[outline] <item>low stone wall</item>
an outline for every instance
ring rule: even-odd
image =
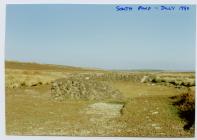
[[[148,76],[144,76],[141,80],[142,83],[153,83],[167,85],[172,85],[178,87],[184,86],[186,87],[190,87],[195,86],[195,79],[187,78],[183,78],[175,77],[177,78],[173,77],[175,78],[168,77]]]
[[[134,73],[118,72],[113,72],[109,73],[90,73],[84,74],[86,73],[80,74],[78,76],[80,75],[81,77],[86,76],[91,78],[92,79],[97,79],[106,81],[115,80],[120,80],[129,81],[140,82],[140,81],[143,77],[145,74]],[[75,76],[77,75],[72,75]]]

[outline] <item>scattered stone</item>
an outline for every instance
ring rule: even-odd
[[[161,127],[157,127],[159,126],[153,128],[157,129],[161,129]]]
[[[157,126],[157,124],[153,124],[150,126],[155,127]]]
[[[160,124],[151,124],[151,126],[158,130],[159,129],[160,129],[162,128],[158,125]]]
[[[87,77],[84,79],[88,80],[91,78]]]
[[[152,115],[158,114],[160,112],[155,111],[157,112],[152,112]]]

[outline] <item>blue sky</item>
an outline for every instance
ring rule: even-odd
[[[93,67],[108,69],[153,69],[176,70],[195,70],[195,6],[189,6],[189,11],[181,11],[177,10],[173,11],[139,11],[135,10],[129,11],[116,11],[116,5],[7,5],[6,20],[6,40],[5,53],[6,60],[10,60],[32,62],[68,65],[72,66]],[[138,5],[123,5],[126,6],[131,6],[135,9]]]

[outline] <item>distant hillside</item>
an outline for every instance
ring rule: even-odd
[[[102,71],[100,70],[95,69],[83,68],[78,67],[66,66],[61,65],[47,64],[32,63],[30,62],[22,62],[10,61],[6,61],[5,64],[5,68],[8,69],[18,69],[33,70],[44,70],[59,71],[85,71],[83,72],[90,71]]]
[[[118,70],[113,70],[111,71],[124,72],[165,72],[165,70],[157,70],[155,69],[156,70],[152,69],[135,69],[131,70],[133,69],[129,70],[123,70],[125,69],[121,70],[122,69]]]
[[[130,69],[132,70],[112,70],[110,71],[119,72],[160,72],[158,73],[162,72],[167,73],[167,72],[174,73],[172,72],[177,73],[177,72],[184,73],[194,73],[195,71],[190,70],[192,71],[187,70],[189,71],[179,70],[169,70],[155,69],[132,69],[134,70]]]

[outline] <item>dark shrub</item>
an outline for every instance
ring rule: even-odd
[[[177,99],[174,103],[174,105],[178,108],[179,112],[179,116],[186,121],[186,123],[184,127],[185,130],[189,130],[194,124],[195,120],[195,92],[193,91],[194,92],[185,93],[179,96],[176,96],[176,100]]]

